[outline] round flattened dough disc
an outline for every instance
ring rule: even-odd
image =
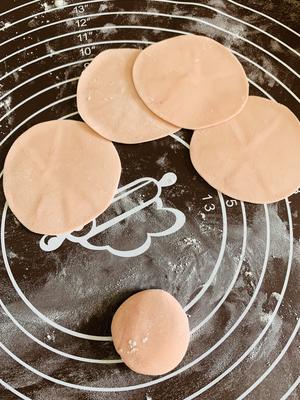
[[[132,78],[132,68],[137,56],[141,51],[137,49],[110,49],[99,54],[83,72],[79,80],[77,92],[77,103],[79,112],[84,121],[98,133],[102,136],[110,140],[121,143],[141,143],[164,137],[179,130],[179,128],[159,118],[148,109],[138,95],[135,89]]]
[[[173,296],[163,290],[155,289],[141,291],[127,299],[119,308],[114,315],[111,328],[114,345],[124,362],[129,368],[138,373],[148,375],[160,375],[168,372],[175,368],[182,360],[187,350],[190,336],[188,319],[180,304]]]
[[[148,107],[156,114],[167,121],[183,128],[194,129],[206,127],[218,124],[231,118],[242,110],[248,96],[248,82],[243,68],[237,59],[226,47],[207,37],[194,35],[183,35],[162,41],[146,48],[137,58],[133,68],[133,80],[138,93]]]
[[[241,113],[229,121],[221,125],[194,132],[190,146],[190,153],[192,162],[196,170],[211,186],[227,195],[240,200],[259,204],[276,202],[292,194],[300,185],[300,160],[299,156],[300,140],[300,125],[298,120],[288,108],[278,103],[260,97],[250,96],[248,102]]]
[[[38,124],[29,129],[16,140],[9,151],[5,161],[3,181],[4,191],[9,207],[18,219],[30,230],[37,233],[54,235],[73,231],[80,226],[84,225],[100,214],[109,206],[118,186],[121,170],[120,160],[114,145],[109,141],[100,137],[85,124],[81,122],[66,120],[57,120]]]

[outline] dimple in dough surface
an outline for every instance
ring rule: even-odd
[[[118,186],[121,172],[121,166],[119,157],[114,145],[91,130],[85,123],[67,120],[58,120],[45,122],[34,126],[21,135],[13,144],[5,160],[3,180],[4,191],[9,207],[22,224],[32,231],[41,234],[59,234],[72,231],[79,227],[88,223],[102,212],[109,206]]]
[[[191,35],[183,35],[162,41],[146,48],[137,58],[133,68],[133,80],[138,93],[148,107],[156,114],[167,121],[183,128],[196,129],[218,124],[231,118],[239,112],[244,106],[248,96],[248,82],[243,68],[235,56],[225,47],[212,39],[203,36]]]
[[[250,95],[248,102],[242,112],[231,120],[221,125],[203,130],[194,131],[190,146],[190,153],[192,162],[196,170],[211,186],[229,196],[241,200],[259,204],[276,202],[292,194],[300,185],[300,160],[299,156],[300,142],[300,125],[298,120],[288,108],[276,102]]]
[[[171,294],[159,289],[152,289],[140,292],[130,297],[122,304],[114,315],[111,328],[114,345],[117,351],[126,365],[134,371],[141,374],[150,375],[160,375],[168,372],[175,368],[182,360],[187,350],[190,336],[188,319],[180,304]]]
[[[83,72],[79,80],[77,92],[77,104],[79,112],[84,121],[102,136],[110,140],[121,143],[141,143],[164,137],[179,130],[179,128],[159,118],[148,109],[138,95],[135,89],[132,78],[132,68],[137,56],[141,51],[137,49],[110,49],[99,54]]]

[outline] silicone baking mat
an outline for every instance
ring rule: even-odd
[[[192,167],[188,151],[191,132],[183,130],[167,138],[139,145],[117,145],[123,167],[119,191],[113,204],[102,216],[79,232],[59,237],[44,237],[27,231],[9,211],[1,190],[1,264],[0,269],[1,399],[171,400],[299,399],[299,373],[300,225],[300,191],[280,203],[269,205],[253,205],[231,199],[217,192],[198,176]],[[75,94],[79,75],[95,55],[108,48],[130,47],[143,48],[151,43],[179,34],[194,33],[211,37],[229,47],[243,65],[249,78],[251,94],[263,96],[283,103],[299,116],[299,27],[300,5],[298,1],[246,1],[216,0],[196,1],[81,1],[71,0],[23,1],[1,0],[0,94],[1,100],[1,171],[5,156],[13,141],[29,127],[41,121],[60,118],[78,119]],[[157,378],[138,375],[123,366],[114,350],[110,336],[110,321],[118,305],[131,294],[143,289],[158,287],[171,292],[183,305],[189,317],[192,337],[188,353],[176,370]]]

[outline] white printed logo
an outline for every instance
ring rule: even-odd
[[[177,179],[176,174],[168,171],[159,181],[153,178],[147,177],[138,179],[118,189],[112,203],[113,204],[150,183],[155,184],[157,190],[155,196],[145,202],[141,202],[131,209],[122,213],[99,225],[96,224],[96,220],[92,221],[90,231],[82,236],[78,236],[70,233],[54,236],[43,236],[40,241],[40,248],[45,251],[49,252],[58,249],[65,240],[79,244],[87,249],[99,251],[106,250],[114,255],[122,257],[134,257],[142,254],[148,250],[154,237],[163,237],[177,232],[184,224],[186,219],[184,214],[177,209],[164,207],[161,198],[162,188],[174,185]],[[114,248],[109,245],[94,245],[88,241],[129,217],[139,212],[152,204],[155,204],[157,210],[161,210],[175,215],[175,222],[171,227],[159,232],[148,232],[144,243],[136,248],[128,250],[119,250]]]

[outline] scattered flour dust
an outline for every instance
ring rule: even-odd
[[[55,8],[62,8],[69,4],[67,0],[54,0],[54,3],[50,3],[46,1],[42,3],[42,5],[45,11],[47,11],[51,10]]]
[[[66,19],[68,20],[65,20],[65,22],[68,27],[72,27],[74,31],[75,26],[74,21],[75,20],[70,19]]]
[[[278,72],[277,69],[274,65],[270,60],[263,56],[260,56],[260,57],[256,59],[256,62],[261,65],[264,69],[268,71],[268,75],[263,71],[261,69],[255,68],[251,69],[250,73],[248,75],[249,78],[257,83],[262,86],[268,85],[269,87],[273,87],[276,83],[275,79],[270,75],[278,76]]]
[[[225,5],[223,0],[209,0],[209,5],[217,7],[225,8],[227,6]]]
[[[282,52],[283,50],[280,44],[275,40],[271,40],[270,42],[270,46],[273,51],[273,52],[277,53],[275,52]]]
[[[51,331],[50,333],[49,331],[46,335],[46,337],[48,341],[55,342],[55,331]]]
[[[185,24],[185,30],[188,31],[203,35],[206,35],[218,41],[220,36],[224,38],[223,44],[230,49],[234,43],[242,38],[247,36],[247,28],[245,25],[234,23],[228,18],[219,14],[215,16],[211,17],[203,17],[197,21],[192,21]],[[229,32],[225,34],[222,30]]]
[[[9,259],[18,258],[20,257],[14,252],[10,250],[9,249],[7,253],[9,258]]]
[[[152,14],[156,14],[160,13],[160,10],[154,7],[150,7],[146,9],[147,13]]]
[[[11,101],[12,103],[12,97],[10,96],[6,97],[0,104],[0,110],[2,110],[2,109],[6,112],[10,111]]]
[[[261,313],[260,318],[261,322],[266,323],[267,323],[271,320],[272,316],[272,313]]]
[[[55,1],[54,3],[57,8],[61,8],[67,5],[68,4],[66,0],[55,0]]]
[[[281,296],[282,298],[281,294],[277,293],[278,292],[274,292],[272,293],[272,297],[274,297],[277,301],[281,300]]]
[[[11,109],[12,97],[10,96],[8,96],[0,102],[0,115],[3,116],[8,113],[9,113]],[[8,125],[12,125],[14,121],[14,117],[13,113],[10,113],[7,119]]]
[[[49,54],[54,54],[55,52],[55,50],[48,44],[50,43],[46,43],[46,47],[48,55]]]
[[[175,4],[173,7],[172,14],[175,15],[184,15],[185,13],[179,6]]]
[[[141,18],[139,15],[133,14],[129,14],[131,15],[128,15],[127,19],[130,24],[140,24]],[[159,30],[154,30],[155,33],[159,32]]]
[[[48,11],[54,8],[54,6],[50,4],[49,4],[46,2],[45,1],[42,5],[45,11]]]
[[[6,22],[1,22],[1,26],[2,25],[0,30],[4,31],[5,29],[9,28],[12,24],[8,21]]]
[[[107,2],[104,2],[100,4],[98,12],[99,11],[100,13],[103,12],[108,9],[108,5]]]
[[[110,23],[106,23],[102,28],[101,30],[103,34],[104,38],[105,37],[111,34],[117,33],[119,31],[115,28],[116,26],[117,25]]]

